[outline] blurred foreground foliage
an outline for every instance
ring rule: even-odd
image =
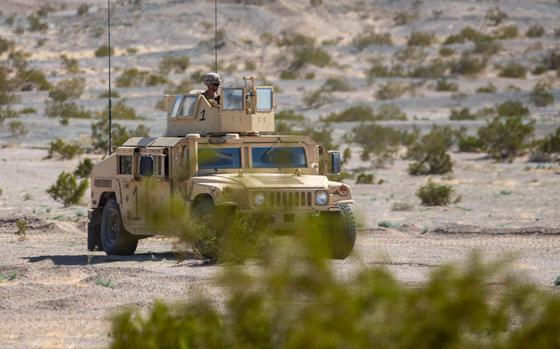
[[[223,306],[208,297],[201,295],[183,303],[167,304],[158,300],[147,315],[138,309],[130,308],[115,315],[112,321],[112,348],[383,348],[551,348],[560,346],[557,318],[560,307],[560,299],[523,282],[513,275],[505,274],[507,262],[484,263],[479,256],[473,254],[464,267],[448,265],[434,269],[426,282],[415,287],[408,287],[397,281],[387,269],[380,267],[365,267],[356,273],[341,280],[316,246],[321,237],[315,231],[308,231],[298,242],[283,240],[270,247],[259,267],[250,271],[246,268],[226,267],[218,281],[225,295]]]

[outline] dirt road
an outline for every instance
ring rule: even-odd
[[[0,258],[0,319],[0,348],[91,348],[106,347],[110,340],[108,319],[112,313],[131,304],[147,309],[158,298],[170,301],[189,298],[200,292],[210,293],[217,302],[222,297],[212,281],[223,266],[201,265],[199,261],[192,259],[178,263],[173,253],[172,239],[154,238],[141,240],[137,254],[131,257],[107,257],[101,252],[88,254],[85,249],[86,236],[83,222],[47,222],[36,219],[31,221],[24,240],[15,234],[16,228],[14,220],[0,221],[0,242],[5,249]],[[491,258],[510,252],[519,253],[519,258],[513,267],[526,274],[533,281],[545,287],[551,287],[554,279],[560,272],[560,235],[530,234],[530,229],[503,235],[498,231],[488,232],[484,235],[463,232],[423,233],[413,228],[379,229],[360,231],[355,258],[333,262],[334,269],[343,276],[365,265],[385,265],[402,281],[414,283],[422,281],[433,268],[444,262],[464,259],[472,249],[478,249]]]

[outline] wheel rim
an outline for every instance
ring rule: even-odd
[[[112,213],[108,216],[106,229],[107,233],[108,240],[112,243],[116,241],[118,236],[119,224],[118,217],[116,212],[110,212]]]

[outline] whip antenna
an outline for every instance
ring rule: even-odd
[[[108,104],[108,119],[109,123],[108,148],[108,152],[110,156],[112,153],[112,102],[111,79],[111,32],[110,9],[110,0],[107,0],[108,7],[107,12],[108,39],[108,91],[109,95]]]
[[[218,53],[218,38],[217,19],[217,0],[215,0],[214,3],[214,24],[215,34],[215,45],[214,49],[215,57],[215,72],[218,73],[218,57],[217,59]]]

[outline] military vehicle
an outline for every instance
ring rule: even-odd
[[[333,238],[332,257],[340,259],[346,258],[353,249],[356,233],[353,215],[349,205],[353,203],[351,189],[347,184],[330,181],[325,175],[340,173],[341,159],[339,151],[327,151],[308,136],[290,135],[275,135],[274,92],[271,86],[257,86],[253,77],[244,77],[244,87],[220,87],[221,104],[212,106],[201,91],[194,90],[185,95],[167,96],[167,131],[164,137],[131,138],[93,168],[91,175],[91,205],[88,228],[88,250],[103,250],[109,255],[127,255],[135,253],[139,238],[156,235],[158,231],[151,231],[139,208],[139,199],[146,188],[142,184],[143,179],[149,178],[156,184],[150,187],[150,201],[165,202],[174,193],[180,193],[193,212],[208,212],[219,207],[229,206],[246,213],[267,208],[272,229],[281,232],[294,231],[301,220],[313,216],[326,216],[340,224],[330,224],[325,232]]]

